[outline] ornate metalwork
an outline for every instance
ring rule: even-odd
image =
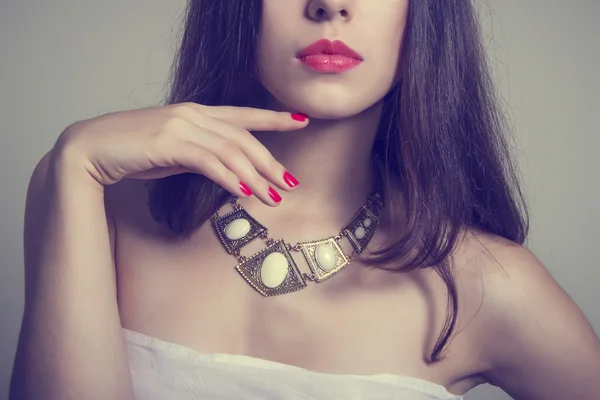
[[[246,261],[237,265],[236,269],[253,288],[266,297],[289,293],[303,289],[307,285],[295,261],[287,249],[287,245],[283,240],[279,240],[272,245],[260,251]],[[264,261],[267,257],[276,252],[281,253],[286,259],[288,263],[288,271],[286,276],[282,283],[275,288],[271,288],[264,285],[261,278],[261,271]]]
[[[349,240],[356,253],[362,253],[372,238],[379,225],[379,218],[377,210],[373,211],[364,205],[349,223],[343,229],[344,234]],[[357,231],[362,228],[365,232],[363,238],[357,237]],[[371,219],[371,224],[367,227],[364,223],[367,219]]]
[[[334,238],[328,238],[320,241],[302,242],[298,243],[297,247],[300,249],[312,273],[310,276],[315,282],[321,282],[329,278],[339,272],[347,266],[350,261],[347,255],[343,251],[337,242]],[[322,267],[318,262],[316,254],[317,250],[320,246],[330,246],[335,255],[335,264],[333,268],[329,270]]]
[[[212,218],[212,223],[217,235],[228,253],[238,256],[239,263],[235,268],[252,287],[264,296],[273,296],[298,291],[307,286],[307,281],[321,282],[331,277],[347,267],[354,256],[363,252],[371,240],[380,223],[379,213],[383,209],[385,201],[385,193],[383,181],[383,172],[379,158],[375,156],[374,161],[378,173],[373,188],[368,197],[366,203],[338,235],[317,241],[303,242],[292,245],[282,240],[274,240],[269,237],[268,229],[258,222],[244,210],[237,197],[233,197],[228,200],[234,211],[222,216],[217,211]],[[276,252],[281,254],[287,262],[287,274],[279,286],[272,288],[265,285],[261,276],[264,262],[267,257]],[[240,239],[233,240],[226,237],[225,232],[229,223],[239,219],[246,219],[250,224],[250,231]],[[329,246],[334,255],[335,262],[330,270],[319,264],[317,254],[319,246]],[[259,252],[250,257],[240,255],[240,249],[257,238],[261,238],[266,241],[266,247]],[[311,273],[302,273],[291,254],[292,251],[300,252],[306,261]],[[355,252],[347,256],[340,246],[340,242],[346,236]]]
[[[223,244],[228,253],[234,255],[239,255],[240,249],[252,241],[266,232],[267,228],[262,225],[247,213],[244,209],[240,209],[219,217],[213,220],[213,225],[218,237]],[[226,237],[225,230],[229,224],[238,219],[246,219],[250,224],[250,231],[243,237],[236,240],[232,240]]]

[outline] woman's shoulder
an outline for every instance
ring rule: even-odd
[[[459,281],[472,292],[476,292],[480,295],[481,303],[479,309],[481,318],[496,328],[498,324],[507,324],[507,319],[513,319],[526,311],[535,301],[534,297],[563,297],[565,294],[548,270],[534,253],[525,246],[500,236],[471,229],[466,231],[455,252],[455,272]]]
[[[477,312],[473,313],[471,335],[479,344],[479,355],[483,373],[490,383],[500,386],[505,390],[526,397],[534,397],[547,387],[549,381],[561,377],[571,382],[586,384],[581,374],[577,378],[575,370],[593,371],[600,369],[600,349],[596,335],[583,313],[572,299],[561,287],[536,255],[526,247],[499,236],[471,230],[467,232],[456,254],[460,260],[456,269],[457,280],[463,283],[472,298],[478,297]]]
[[[489,355],[495,346],[490,346],[504,330],[504,326],[511,325],[518,314],[524,313],[535,290],[548,291],[557,284],[537,257],[526,247],[503,237],[473,229],[466,229],[452,256],[453,270],[459,296],[459,302],[462,301],[463,318],[468,318],[472,330],[482,341],[482,351]]]

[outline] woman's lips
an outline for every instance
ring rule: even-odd
[[[362,61],[339,54],[314,54],[316,55],[311,55],[300,58],[302,64],[316,71],[324,73],[340,73],[346,71],[359,65]]]
[[[338,40],[333,42],[326,39],[322,39],[308,46],[297,54],[297,57],[302,64],[316,71],[323,73],[340,73],[355,67],[363,62],[363,58],[358,53],[341,41]]]

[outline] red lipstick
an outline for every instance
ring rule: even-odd
[[[363,62],[363,57],[343,42],[338,40],[332,42],[326,39],[321,39],[300,51],[296,56],[302,64],[311,69],[323,73],[341,73],[357,66]]]

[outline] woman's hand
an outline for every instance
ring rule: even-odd
[[[60,154],[75,157],[98,184],[104,186],[113,184],[124,178],[155,179],[186,172],[201,174],[212,180],[236,196],[247,197],[253,194],[267,205],[274,206],[282,199],[272,186],[288,191],[299,184],[258,140],[248,131],[290,131],[304,128],[308,122],[289,113],[249,108],[225,106],[206,106],[193,103],[183,103],[175,105],[112,113],[72,124],[61,135],[55,148]]]

